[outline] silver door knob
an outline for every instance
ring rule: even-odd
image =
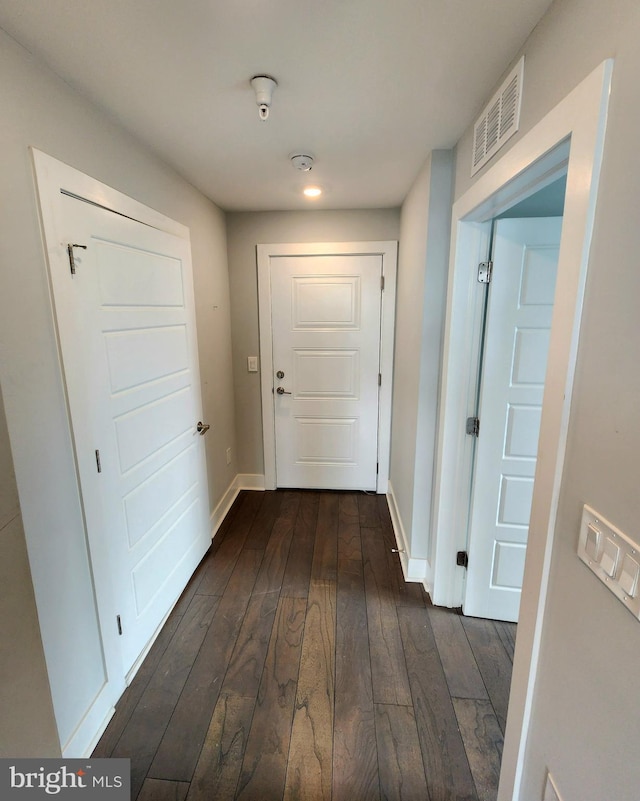
[[[277,387],[276,392],[278,393],[276,394],[282,395],[286,394],[291,395],[292,393],[287,391],[282,387]]]
[[[209,430],[210,426],[209,424],[205,424],[200,421],[197,425],[197,432],[202,436]]]

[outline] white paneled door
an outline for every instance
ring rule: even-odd
[[[466,615],[516,621],[518,616],[534,481],[562,222],[561,218],[499,220],[496,225],[493,253],[493,273],[489,291],[479,410],[480,425],[475,461],[469,536],[469,561],[464,606]]]
[[[108,583],[114,619],[101,624],[120,628],[122,670],[129,671],[180,593],[210,543],[204,442],[196,426],[202,420],[189,245],[187,240],[63,194],[58,225],[63,240],[77,246],[72,248],[75,273],[60,259],[51,264],[55,307],[92,561],[97,583]]]
[[[382,254],[340,254],[336,255],[287,256],[271,257],[271,302],[276,465],[277,486],[285,487],[376,490],[378,450],[378,422],[380,354]]]

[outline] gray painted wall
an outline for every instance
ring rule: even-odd
[[[638,215],[640,192],[640,165],[637,155],[640,138],[640,104],[637,97],[640,74],[640,5],[634,0],[561,0],[553,5],[525,45],[524,91],[520,134],[526,132],[605,58],[615,58],[608,124],[589,267],[566,458],[552,558],[548,604],[543,628],[541,661],[525,763],[523,801],[541,801],[546,766],[554,773],[563,801],[637,801],[640,784],[640,762],[636,757],[640,736],[640,705],[637,680],[640,661],[640,624],[575,556],[581,508],[587,502],[629,535],[640,541],[640,494],[638,490],[638,455],[640,451],[640,390],[638,309],[640,297],[640,272],[637,264],[640,242]],[[458,144],[456,199],[470,186],[471,131]]]
[[[428,559],[430,552],[429,531],[438,405],[439,381],[448,266],[453,162],[451,151],[434,151],[426,161],[404,202],[401,212],[395,350],[393,412],[390,479],[399,517],[407,538],[411,558]]]
[[[0,757],[59,755],[60,750],[38,621],[14,474],[3,402],[0,394],[0,708],[2,712],[0,727]]]
[[[4,202],[0,223],[0,378],[39,616],[54,701],[58,687],[73,685],[74,649],[81,647],[74,627],[73,610],[94,603],[70,437],[54,335],[53,321],[30,156],[30,144],[185,224],[191,229],[197,319],[205,414],[212,427],[207,445],[211,505],[215,505],[235,474],[235,465],[226,466],[224,447],[235,444],[225,220],[223,213],[110,119],[78,95],[8,37],[0,33],[0,105],[5,111],[0,132]],[[0,591],[9,617],[0,616],[5,638],[16,623],[10,617],[19,607],[24,635],[20,641],[20,653],[7,665],[32,664],[28,673],[40,698],[43,693],[42,655],[24,555],[25,541],[16,515],[0,533],[3,544],[2,571],[12,578]],[[17,680],[15,702],[0,718],[0,744],[11,744],[17,714],[21,730],[44,731],[40,755],[54,755],[59,746],[51,740],[51,705],[43,702],[39,713],[29,702],[18,712],[23,685]],[[16,488],[11,484],[6,445],[0,458],[0,497],[11,507]]]
[[[238,472],[248,474],[264,474],[260,387],[260,373],[247,373],[247,355],[259,355],[256,245],[278,243],[398,240],[399,232],[399,209],[383,209],[379,210],[313,211],[234,213],[227,214],[228,257],[231,294],[234,379],[238,451],[237,456]]]

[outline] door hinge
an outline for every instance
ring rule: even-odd
[[[382,384],[382,376],[380,372],[378,375],[378,386],[381,386]]]
[[[67,248],[70,266],[70,271],[72,275],[76,275],[76,267],[73,249],[76,248],[87,249],[87,245],[75,244],[68,243]]]
[[[456,565],[461,567],[468,568],[469,560],[467,551],[458,551],[456,557]]]
[[[379,473],[379,462],[377,462],[376,465],[376,475],[380,474]]]
[[[468,417],[466,421],[466,433],[473,436],[478,437],[479,435],[479,428],[480,422],[478,417]]]
[[[95,451],[96,464],[97,468],[97,472],[100,473],[102,472],[101,463],[100,451],[97,449]]]
[[[385,287],[385,278],[383,274],[381,277],[381,291],[384,291]]]
[[[490,283],[492,277],[493,263],[491,260],[486,262],[481,262],[478,266],[477,281],[480,283],[486,284]]]
[[[123,632],[121,619],[120,615],[117,615],[117,623],[118,635],[122,635]]]

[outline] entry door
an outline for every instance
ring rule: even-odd
[[[202,420],[189,245],[188,241],[71,197],[62,196],[59,227],[64,243],[73,243],[75,274],[60,259],[52,264],[52,285],[94,575],[97,583],[102,625],[119,627],[123,671],[128,672],[179,595],[209,545],[207,484],[203,440],[195,426]]]
[[[375,490],[378,447],[378,420],[382,255],[285,256],[271,259],[273,370],[277,487]]]
[[[518,618],[535,471],[562,222],[561,218],[499,220],[496,225],[493,254],[493,273],[489,290],[479,409],[480,422],[473,482],[468,551],[469,555],[464,611],[468,615],[514,621]]]

